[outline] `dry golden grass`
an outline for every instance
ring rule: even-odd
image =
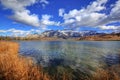
[[[106,70],[100,69],[99,68],[95,74],[94,73],[92,79],[90,80],[120,80],[120,74],[119,74],[112,69],[111,68]]]
[[[18,44],[14,42],[4,41],[0,41],[0,54],[3,54],[1,53],[6,54],[4,53],[11,54],[16,54],[17,55],[18,54],[19,46]]]
[[[90,80],[120,80],[120,64],[115,64],[117,65],[113,65],[108,67],[100,68],[99,67],[93,75],[92,73],[92,76]]]
[[[37,67],[33,62],[31,59],[25,58],[21,56],[18,55],[17,52],[18,54],[18,49],[19,47],[17,43],[13,42],[2,42],[4,41],[0,42],[0,80],[49,80],[48,77],[48,75],[43,72],[42,69],[42,68]]]

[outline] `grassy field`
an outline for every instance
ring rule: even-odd
[[[19,46],[16,42],[0,41],[0,80],[120,80],[120,66],[118,65],[102,69],[97,69],[95,73],[88,75],[87,73],[85,74],[86,73],[81,73],[79,70],[75,71],[74,70],[70,68],[54,67],[43,69],[39,64],[39,66],[33,62],[32,58],[28,57],[20,56],[18,52],[19,48]]]

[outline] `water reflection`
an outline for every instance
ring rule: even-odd
[[[119,54],[120,46],[120,42],[118,41],[108,41],[110,42],[104,41],[100,41],[102,42],[96,41],[83,41],[79,42],[71,41],[20,41],[20,52],[21,54],[26,56],[30,56],[36,59],[37,63],[42,65],[45,66],[56,66],[60,65],[65,66],[69,66],[74,69],[88,69],[88,70],[96,68],[102,65],[102,64],[99,63],[102,62],[113,64],[114,63],[109,63],[112,62],[112,61],[118,63],[120,60],[117,59],[120,59],[117,54]]]

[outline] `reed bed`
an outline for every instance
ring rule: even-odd
[[[34,62],[29,58],[25,58],[19,55],[18,54],[19,45],[18,44],[14,42],[0,41],[0,80],[49,80],[48,77],[48,75],[43,72],[42,68],[41,68],[34,64]]]
[[[110,68],[105,70],[103,69],[98,69],[96,73],[94,74],[93,75],[91,79],[92,80],[120,80],[120,72],[119,74],[117,70],[117,73],[113,68],[113,67]],[[119,68],[120,70],[120,67]]]

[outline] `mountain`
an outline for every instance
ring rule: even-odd
[[[79,31],[65,30],[47,30],[49,31],[44,31],[44,32],[40,34],[36,33],[28,35],[24,37],[0,37],[0,40],[41,40],[45,41],[43,40],[47,41],[60,40],[66,40],[64,39],[73,40],[79,40],[77,41],[82,40],[87,40],[98,41],[102,41],[107,40],[105,41],[112,40],[119,40],[120,42],[120,33],[118,32],[108,33],[110,34],[106,33],[99,33],[95,31]]]
[[[47,31],[46,31],[40,34],[41,37],[52,37],[65,38],[63,39],[68,38],[76,38],[86,36],[95,35],[99,34],[95,31],[79,31],[65,30],[49,30]]]

